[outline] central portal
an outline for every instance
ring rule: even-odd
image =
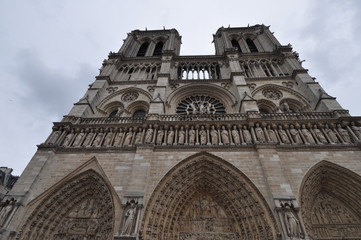
[[[203,192],[190,199],[190,200],[185,208],[185,213],[184,218],[180,220],[179,225],[179,240],[199,240],[204,239],[211,240],[215,239],[219,240],[228,239],[236,239],[234,232],[235,232],[223,208],[209,195]]]

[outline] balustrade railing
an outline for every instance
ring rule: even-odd
[[[251,119],[248,114],[201,115],[163,115],[158,120],[141,118],[137,119],[131,118],[85,118],[65,117],[63,122],[55,123],[53,131],[42,147],[63,147],[67,148],[80,147],[94,148],[105,147],[133,147],[140,144],[152,144],[156,146],[236,146],[256,144],[305,145],[349,145],[361,142],[360,118],[347,116],[347,111],[336,111],[332,113],[298,113],[276,114],[253,114]]]

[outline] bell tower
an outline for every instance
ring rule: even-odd
[[[361,164],[361,117],[352,116],[310,76],[290,44],[282,45],[264,24],[245,27],[229,28],[220,27],[214,35],[215,54],[186,56],[180,54],[181,37],[175,29],[131,31],[118,52],[111,52],[103,62],[99,74],[83,96],[59,122],[55,122],[49,137],[45,139],[12,189],[1,196],[0,213],[0,238],[13,240],[40,239],[174,240],[209,239],[229,240],[248,239],[284,240],[319,239],[359,239],[361,230]]]

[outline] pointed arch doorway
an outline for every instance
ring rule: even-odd
[[[261,194],[250,180],[236,168],[227,162],[208,153],[200,153],[181,162],[166,174],[155,189],[146,207],[141,226],[142,239],[190,240],[197,239],[217,240],[242,239],[276,239],[277,228],[275,220],[270,209]]]

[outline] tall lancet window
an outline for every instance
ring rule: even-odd
[[[258,50],[256,46],[253,41],[254,40],[252,40],[248,38],[247,37],[246,42],[251,52],[258,52]]]
[[[149,45],[149,44],[148,42],[144,42],[141,46],[137,54],[137,57],[140,57],[145,56],[147,49]]]
[[[160,41],[156,44],[155,49],[153,55],[154,56],[160,56],[162,53],[163,47],[163,43],[164,42]]]

